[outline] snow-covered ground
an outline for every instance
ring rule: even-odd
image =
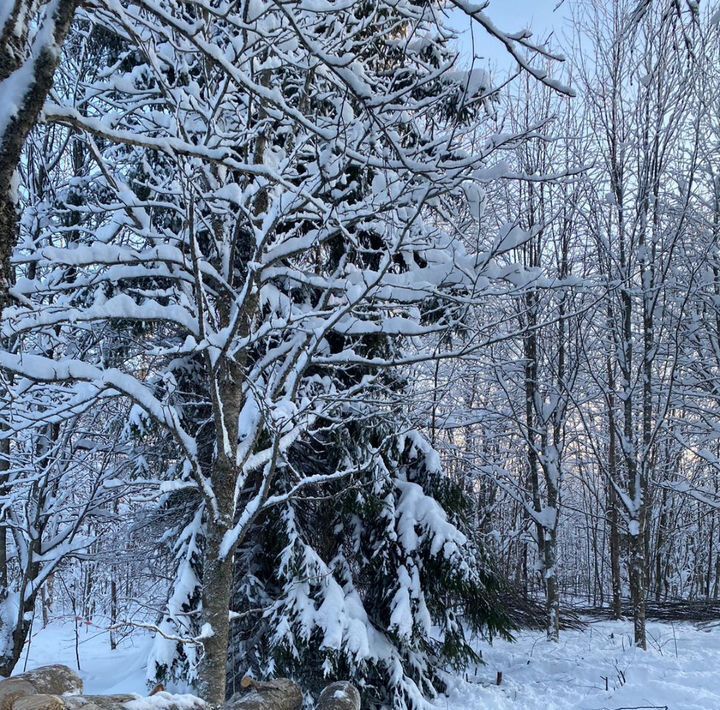
[[[482,649],[486,664],[468,674],[468,679],[455,680],[449,696],[434,703],[439,710],[610,710],[621,708],[667,708],[671,710],[720,710],[720,628],[706,631],[687,624],[648,623],[650,649],[646,652],[634,649],[630,641],[630,623],[600,622],[590,624],[585,632],[575,631],[563,633],[560,644],[549,644],[539,632],[523,632],[514,643],[499,641]],[[93,626],[80,630],[78,649],[81,674],[90,693],[146,692],[143,663],[148,649],[149,635],[140,633],[124,641],[116,651],[110,651],[108,634]],[[75,633],[72,625],[55,624],[34,634],[27,656],[27,668],[60,661],[76,669]],[[498,670],[503,674],[502,685],[495,685]],[[25,662],[24,656],[15,672],[21,672]]]
[[[549,644],[541,633],[524,632],[514,644],[500,641],[482,651],[486,665],[469,674],[469,679],[455,682],[449,698],[437,701],[437,707],[444,710],[503,710],[510,708],[525,710],[614,710],[620,708],[666,708],[670,710],[720,710],[720,628],[705,632],[689,624],[648,623],[649,650],[645,653],[633,647],[631,641],[632,626],[626,622],[600,622],[590,624],[584,632],[574,631],[562,633],[560,644]],[[495,684],[498,670],[503,674],[501,686]]]
[[[52,623],[46,628],[33,633],[28,647],[14,670],[15,674],[43,665],[62,663],[77,671],[83,679],[85,692],[91,694],[135,693],[146,695],[148,690],[145,681],[145,663],[149,650],[151,639],[150,633],[140,631],[120,641],[116,650],[110,650],[109,634],[97,625],[82,625],[77,636],[77,653],[75,628],[72,623]]]

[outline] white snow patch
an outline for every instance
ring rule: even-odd
[[[707,710],[720,707],[720,678],[716,670],[720,661],[720,630],[703,631],[689,624],[648,623],[649,650],[645,652],[632,646],[632,622],[608,622],[591,623],[585,631],[563,631],[558,644],[544,640],[544,632],[521,632],[515,643],[497,641],[491,646],[483,643],[481,647],[486,665],[470,670],[465,678],[452,678],[449,696],[440,699],[432,706],[442,710],[588,710],[625,707],[667,707],[673,710]],[[504,673],[501,686],[495,684],[498,671]]]
[[[201,700],[194,695],[184,694],[180,694],[176,695],[165,692],[160,692],[156,694],[148,697],[140,697],[136,700],[124,703],[123,706],[129,710],[195,710],[208,706]]]

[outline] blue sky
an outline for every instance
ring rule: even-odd
[[[534,39],[538,41],[543,40],[553,31],[561,39],[569,9],[569,1],[565,0],[558,9],[559,0],[492,0],[486,13],[500,29],[509,32],[514,32],[527,27],[533,30]],[[490,62],[502,70],[510,66],[511,61],[503,47],[497,41],[491,41],[481,28],[473,29],[475,40],[475,52],[485,59],[484,63]],[[461,48],[463,59],[468,62],[472,56],[472,40],[470,32],[471,21],[459,10],[450,11],[450,23],[453,28],[462,33]]]

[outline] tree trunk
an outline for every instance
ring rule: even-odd
[[[18,85],[25,90],[17,98],[17,105],[4,124],[5,128],[0,134],[0,316],[7,305],[13,280],[13,272],[10,260],[18,235],[18,217],[14,184],[14,178],[26,139],[35,125],[52,85],[54,74],[60,60],[59,48],[63,45],[76,9],[77,0],[56,0],[52,16],[45,16],[38,30],[32,47],[29,46],[29,29],[37,20],[31,4],[25,0],[15,0],[4,25],[0,29],[0,83],[11,79],[13,75],[20,76],[29,68],[30,81]],[[5,653],[0,658],[0,677],[9,675],[19,658],[30,628],[29,619],[34,607],[34,594],[31,599],[21,602],[15,629],[0,629],[7,641]],[[6,567],[6,528],[0,524],[0,554],[2,589],[0,593],[0,605],[7,599],[8,581]],[[50,3],[43,3],[43,9],[51,9]],[[8,111],[11,107],[2,105],[0,111]],[[4,454],[9,454],[9,442],[4,448]],[[46,24],[51,31],[45,32],[42,23]],[[22,584],[21,595],[26,585]],[[33,571],[26,570],[26,575]]]
[[[546,597],[546,626],[547,638],[551,641],[559,641],[560,621],[560,610],[559,593],[556,569],[556,552],[557,534],[555,528],[547,532],[544,548],[544,558]]]
[[[612,619],[622,619],[622,592],[621,569],[621,549],[617,497],[618,496],[611,482],[609,486],[609,494],[610,549],[611,575],[612,597]]]
[[[110,583],[110,619],[111,623],[110,640],[110,646],[111,650],[115,650],[117,647],[117,634],[115,627],[118,621],[118,598],[117,583],[114,576]]]
[[[227,662],[230,625],[229,618],[233,586],[233,550],[223,550],[225,535],[233,527],[235,514],[235,485],[238,473],[234,459],[238,441],[238,420],[242,405],[242,382],[244,361],[241,356],[238,362],[226,364],[217,376],[220,380],[213,389],[216,394],[212,401],[216,426],[216,457],[211,475],[214,498],[207,499],[207,528],[204,553],[202,603],[202,630],[204,653],[199,667],[198,688],[201,697],[212,706],[220,706],[226,701]]]
[[[9,582],[7,564],[7,528],[4,520],[0,518],[0,605],[7,596]],[[7,491],[10,448],[10,441],[7,437],[0,440],[0,496],[7,496]],[[0,634],[2,630],[0,627]]]
[[[0,637],[4,645],[3,652],[0,656],[0,677],[6,677],[10,675],[21,655],[30,625],[24,614],[28,605],[21,605],[15,616],[4,613],[0,615]],[[4,523],[0,520],[0,610],[3,605],[12,602],[9,598],[10,584],[7,567],[7,528]],[[6,472],[9,467],[10,439],[1,439],[0,444],[0,494],[6,486]]]
[[[630,584],[633,615],[634,641],[635,645],[645,650],[647,649],[646,618],[645,599],[646,595],[645,580],[645,560],[644,556],[645,548],[643,531],[644,526],[640,525],[639,533],[630,535]]]
[[[661,600],[663,583],[663,550],[665,546],[665,535],[667,523],[667,513],[666,509],[667,499],[667,490],[663,489],[662,493],[661,514],[658,523],[655,557],[655,587],[654,594],[656,603]]]
[[[59,47],[64,43],[76,8],[77,0],[57,0],[53,17],[45,17],[43,22],[49,25],[51,32],[43,32],[43,26],[38,31],[32,48],[28,47],[30,25],[37,20],[28,0],[15,0],[4,27],[0,28],[0,83],[15,74],[20,75],[29,65],[31,78],[25,87],[25,93],[18,98],[16,110],[5,124],[5,130],[0,133],[0,315],[7,304],[9,289],[12,283],[11,254],[17,239],[18,222],[13,185],[13,179],[27,137],[35,125],[52,85],[54,74],[60,59]],[[48,10],[52,4],[45,2],[42,6]],[[0,110],[10,110],[5,105]]]
[[[39,566],[37,562],[31,562],[26,571],[21,585],[18,591],[20,602],[14,622],[14,626],[5,637],[9,641],[0,657],[0,677],[6,677],[10,675],[20,658],[31,628],[36,599],[36,592],[26,596],[27,588],[32,585],[39,571]],[[31,556],[36,555],[37,549],[34,543],[30,551]]]
[[[531,291],[526,295],[525,302],[526,306],[527,330],[523,337],[523,341],[525,364],[525,420],[527,443],[527,451],[528,473],[533,509],[539,516],[542,511],[542,505],[540,489],[540,480],[535,412],[535,403],[537,380],[537,333],[535,329],[536,323],[536,295]],[[539,559],[544,563],[545,528],[536,518],[534,522]],[[543,588],[545,585],[545,580],[543,575]]]
[[[0,678],[9,677],[20,659],[30,628],[30,624],[29,620],[21,619],[12,631],[9,645],[6,647],[5,652],[0,658]]]
[[[12,251],[17,239],[18,227],[18,216],[14,201],[11,195],[8,181],[7,187],[0,188],[0,316],[8,303],[9,290],[13,282],[12,276],[11,259]]]
[[[227,666],[228,646],[230,626],[229,619],[233,577],[233,555],[221,556],[221,547],[227,527],[221,524],[209,526],[205,543],[205,559],[203,567],[203,591],[202,596],[203,612],[202,616],[204,624],[202,630],[204,651],[199,670],[198,691],[201,697],[212,706],[221,706],[226,698]]]
[[[609,435],[608,458],[608,516],[610,528],[609,539],[611,571],[612,603],[612,618],[617,619],[622,618],[622,601],[621,597],[622,589],[620,552],[621,553],[617,493],[615,486],[617,479],[617,452],[615,406],[615,381],[613,367],[608,357],[607,366],[609,397],[608,402],[608,431]],[[612,313],[609,308],[609,321],[612,322]]]

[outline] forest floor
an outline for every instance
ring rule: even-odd
[[[559,644],[549,644],[540,632],[526,631],[519,634],[515,643],[497,641],[491,646],[481,645],[485,664],[452,681],[449,696],[440,698],[434,705],[438,710],[616,710],[622,708],[666,708],[670,710],[720,710],[720,628],[700,628],[688,623],[649,622],[648,626],[650,643],[646,653],[632,647],[630,622],[591,622],[583,632],[574,630],[563,633]],[[27,656],[27,669],[58,661],[76,669],[78,655],[87,693],[147,692],[143,666],[150,642],[149,635],[140,632],[124,639],[115,651],[110,651],[108,634],[95,626],[83,626],[79,632],[76,655],[75,629],[73,624],[53,624],[33,634],[31,645],[14,672],[22,672]],[[502,672],[502,684],[496,686],[497,672]]]
[[[551,644],[537,631],[520,633],[515,643],[497,641],[490,647],[482,647],[485,665],[468,674],[468,680],[456,679],[449,695],[436,703],[438,708],[449,710],[505,710],[512,707],[521,710],[615,710],[630,708],[680,710],[720,710],[720,628],[700,628],[690,623],[648,622],[649,651],[644,652],[632,646],[632,622],[593,621],[582,631],[573,630],[562,633],[560,644]],[[502,672],[502,684],[496,686],[497,672]]]

